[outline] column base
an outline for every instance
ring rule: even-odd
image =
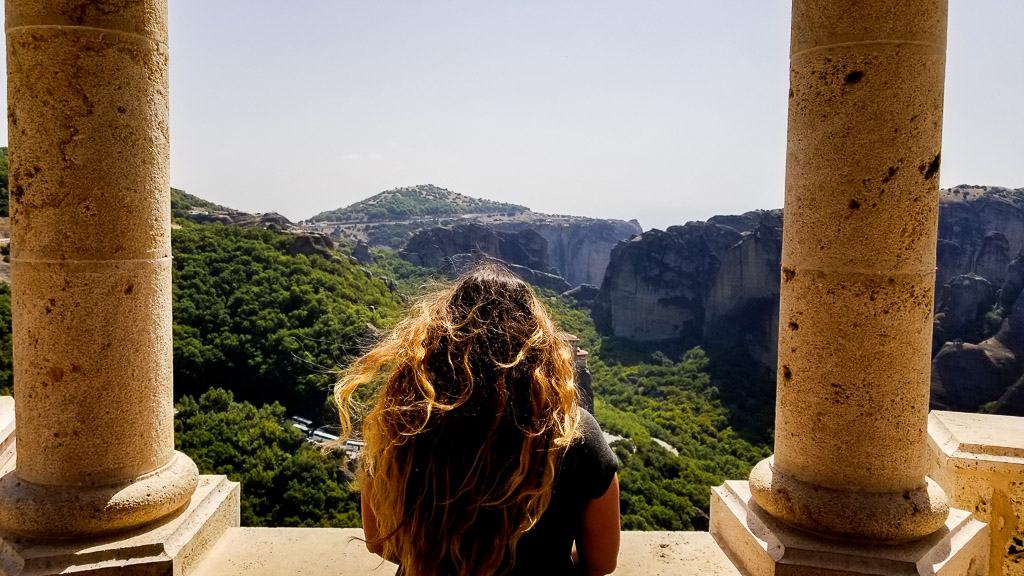
[[[865,539],[875,542],[892,544],[919,540],[941,529],[949,514],[949,499],[938,484],[926,477],[925,484],[918,489],[899,492],[859,492],[834,489],[805,482],[775,467],[772,456],[755,465],[749,477],[749,488],[757,504],[771,515],[793,526],[818,534],[829,534],[838,539]]]
[[[202,556],[228,528],[240,526],[240,486],[223,476],[201,476],[197,487],[188,505],[177,515],[147,527],[115,536],[76,540],[31,540],[0,534],[0,574],[7,576],[47,576],[56,574],[146,576],[182,576],[188,574]]]
[[[711,533],[736,566],[747,576],[874,576],[889,575],[912,576],[983,576],[988,570],[988,525],[973,519],[968,512],[952,509],[944,527],[934,534],[919,541],[894,545],[825,539],[792,527],[772,517],[754,502],[747,481],[728,481],[711,492]]]
[[[57,535],[67,538],[85,538],[118,533],[138,528],[172,515],[185,507],[197,485],[198,473],[196,465],[183,453],[175,452],[168,464],[145,476],[134,479],[129,483],[91,487],[34,484],[19,477],[17,469],[0,476],[0,531],[30,538],[47,538]]]

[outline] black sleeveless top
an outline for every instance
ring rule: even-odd
[[[516,562],[510,576],[561,575],[571,575],[574,569],[571,558],[572,544],[580,533],[583,510],[590,501],[603,495],[608,489],[618,466],[617,459],[605,439],[597,422],[589,412],[580,409],[582,437],[567,450],[556,478],[550,504],[534,528],[523,536],[517,545]]]

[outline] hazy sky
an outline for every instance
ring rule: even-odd
[[[784,0],[526,1],[171,0],[172,183],[205,198],[248,211],[277,211],[299,220],[394,187],[428,182],[470,195],[523,204],[544,212],[638,219],[647,228],[782,204],[788,80],[789,2]],[[966,183],[1024,187],[1024,0],[951,0],[942,186]]]

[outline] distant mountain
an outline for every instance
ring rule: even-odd
[[[223,214],[241,214],[240,211],[219,205],[183,191],[175,188],[171,188],[171,207],[173,216],[177,218],[183,218],[196,213]]]
[[[310,222],[373,223],[468,215],[513,214],[528,212],[528,208],[522,206],[471,197],[429,184],[387,190],[386,191],[346,207],[320,213],[310,219]]]
[[[529,267],[536,272],[561,276],[571,285],[601,283],[612,247],[619,242],[643,231],[638,222],[540,213],[523,206],[475,198],[427,184],[386,191],[342,209],[322,213],[299,225],[311,232],[318,232],[348,243],[365,242],[370,245],[400,250],[410,262],[439,267],[450,259],[474,252],[505,260],[510,263]],[[525,262],[508,255],[522,250],[545,252],[544,266],[534,268],[535,261]],[[530,234],[529,246],[518,246]],[[496,249],[500,243],[505,250]]]

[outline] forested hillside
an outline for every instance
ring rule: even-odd
[[[529,211],[526,207],[467,196],[439,187],[428,184],[385,191],[347,207],[320,213],[310,219],[314,222],[377,222],[432,217],[442,217],[466,214],[511,214]]]
[[[334,379],[333,370],[344,364],[368,342],[376,328],[394,323],[402,309],[401,297],[389,289],[385,280],[339,255],[333,258],[288,253],[295,237],[262,229],[180,222],[173,234],[174,262],[174,358],[176,395],[197,395],[214,386],[232,391],[238,399],[261,404],[278,401],[292,410],[317,417]]]
[[[225,474],[241,482],[243,523],[255,526],[350,526],[359,524],[358,501],[347,465],[339,455],[326,455],[285,419],[295,414],[329,425],[335,414],[327,399],[337,371],[374,340],[378,333],[398,320],[411,298],[427,289],[437,273],[404,262],[386,250],[375,251],[373,264],[359,265],[341,251],[301,254],[292,250],[298,236],[256,228],[194,223],[178,218],[173,234],[174,264],[174,371],[177,408],[176,445],[195,460],[203,473]],[[598,338],[588,311],[575,307],[573,299],[548,293],[544,298],[563,329],[581,336],[582,346],[590,350],[598,419],[609,433],[621,438],[612,444],[623,465],[621,472],[623,525],[626,529],[697,529],[707,527],[708,488],[727,478],[741,478],[767,450],[743,440],[732,428],[707,370],[708,360],[700,349],[619,353]],[[11,391],[10,290],[0,284],[0,393]],[[200,207],[203,200],[178,194],[176,210]]]

